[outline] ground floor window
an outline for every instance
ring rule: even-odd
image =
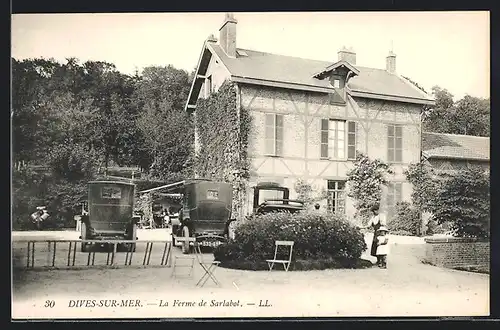
[[[328,212],[333,213],[345,214],[345,197],[346,195],[345,190],[345,186],[346,180],[327,180],[327,208]]]

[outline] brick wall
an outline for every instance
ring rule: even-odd
[[[457,238],[426,238],[426,251],[424,261],[436,266],[455,269],[476,270],[485,272],[489,272],[490,256],[490,245],[489,241],[475,239]]]

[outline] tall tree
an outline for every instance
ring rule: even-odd
[[[140,140],[141,146],[141,166],[147,170],[154,177],[165,180],[181,176],[190,172],[190,164],[194,139],[192,121],[190,117],[184,110],[184,106],[189,93],[191,79],[186,71],[177,69],[172,66],[165,67],[148,67],[143,70],[140,80],[136,81],[135,104],[140,110],[140,114],[137,120],[137,126],[141,134]]]
[[[453,100],[453,96],[449,91],[438,86],[434,86],[432,90],[436,103],[435,107],[430,113],[429,117],[424,121],[424,129],[428,131],[443,133],[472,135],[479,136],[489,136],[490,128],[490,104],[489,99],[483,99],[467,95],[456,102]]]

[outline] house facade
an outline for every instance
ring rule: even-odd
[[[248,152],[251,162],[250,187],[260,182],[276,182],[290,188],[291,198],[295,198],[294,186],[299,179],[309,183],[316,192],[326,191],[328,198],[320,202],[324,211],[345,213],[349,218],[355,211],[352,200],[347,197],[346,184],[347,173],[353,166],[357,153],[361,152],[373,159],[377,158],[390,163],[395,172],[390,178],[390,184],[383,192],[382,210],[391,213],[396,202],[410,199],[411,186],[405,179],[403,172],[410,162],[419,162],[421,151],[421,124],[420,115],[424,106],[434,105],[434,100],[396,73],[396,57],[392,52],[387,56],[385,69],[368,68],[357,65],[355,52],[351,49],[341,49],[338,53],[338,58],[328,62],[272,54],[237,48],[236,44],[237,20],[228,13],[220,29],[219,40],[211,35],[204,43],[186,108],[196,116],[196,103],[198,99],[207,97],[221,86],[227,79],[237,84],[237,105],[250,111],[253,121]],[[249,188],[245,213],[251,213],[252,192]]]
[[[490,164],[490,138],[466,135],[448,134],[428,132],[423,132],[422,138],[423,144],[423,156],[427,163],[434,169],[438,171],[452,172],[472,166],[477,166],[481,167],[487,172],[489,172]]]

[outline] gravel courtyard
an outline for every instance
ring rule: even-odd
[[[203,274],[201,267],[195,267],[193,277],[180,276],[185,269],[179,269],[177,277],[171,277],[172,267],[140,269],[136,268],[32,271],[24,272],[17,276],[13,284],[13,318],[94,318],[98,317],[127,318],[232,317],[302,317],[369,316],[480,316],[489,314],[489,275],[443,269],[421,263],[420,258],[424,252],[424,244],[421,238],[392,236],[388,269],[330,270],[298,272],[255,272],[217,268],[216,277],[222,283],[220,288],[209,280],[202,289],[194,285]],[[14,252],[22,248],[15,242],[24,239],[78,239],[78,232],[14,232],[13,237]],[[131,307],[70,307],[77,303],[69,300],[94,300],[141,300]],[[143,230],[138,233],[139,239],[161,240],[169,238],[167,230]],[[151,260],[161,258],[161,252],[152,252]],[[173,248],[174,255],[181,255],[179,248]],[[53,301],[53,305],[44,308],[46,301]],[[208,303],[204,306],[200,306],[201,299]],[[371,260],[368,255],[362,257]],[[370,234],[365,238],[370,241]]]

